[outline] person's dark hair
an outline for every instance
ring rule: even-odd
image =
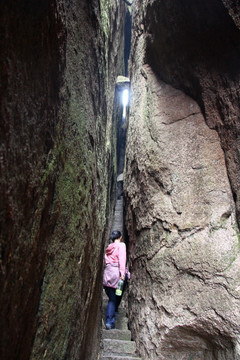
[[[116,240],[117,239],[119,239],[122,235],[120,231],[113,231],[110,237],[110,238],[112,241],[112,242]]]

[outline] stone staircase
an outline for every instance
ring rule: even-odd
[[[122,197],[116,201],[116,203],[114,215],[114,220],[112,228],[112,231],[117,230],[121,232],[122,234],[123,230],[123,197]]]
[[[103,291],[103,318],[102,325],[103,323],[103,328],[102,332],[103,336],[102,343],[103,341],[103,348],[101,358],[101,360],[142,360],[138,356],[136,352],[136,343],[131,340],[131,333],[128,327],[128,319],[126,315],[126,308],[119,308],[119,314],[116,318],[116,322],[115,324],[116,328],[111,330],[106,330],[105,327],[104,320],[108,299]],[[123,306],[121,302],[120,307]]]
[[[101,356],[101,360],[142,360],[138,356],[136,352],[136,343],[131,340],[131,333],[128,328],[127,307],[127,303],[124,298],[126,298],[127,294],[127,289],[125,292],[119,308],[119,314],[116,316],[115,329],[109,330],[105,330],[105,314],[108,301],[108,298],[103,289],[103,303],[102,326],[103,328],[102,333],[103,337],[102,340],[103,348]],[[116,230],[123,231],[123,199],[122,197],[116,201],[114,220],[112,230]]]

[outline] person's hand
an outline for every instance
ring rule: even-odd
[[[124,281],[125,280],[125,276],[121,276],[120,279],[122,279]]]

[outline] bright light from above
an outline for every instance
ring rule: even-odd
[[[124,91],[123,89],[122,98],[122,102],[123,106],[127,106],[129,102],[129,91],[130,90],[126,89]]]
[[[123,119],[127,118],[126,117],[126,109],[129,102],[129,91],[130,90],[126,89],[124,90],[123,91],[122,96],[123,112]]]

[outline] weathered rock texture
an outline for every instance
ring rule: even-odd
[[[106,1],[48,1],[4,1],[1,8],[1,125],[0,129],[1,143],[1,192],[0,196],[1,226],[1,282],[0,359],[12,359],[34,359],[96,359],[99,345],[102,254],[105,233],[108,228],[107,217],[110,213],[116,167],[115,144],[113,140],[113,129],[112,114],[115,80],[119,73],[123,73],[124,53],[123,35],[125,6],[124,2]]]
[[[126,155],[125,189],[127,200],[127,223],[130,239],[130,251],[132,270],[129,305],[130,309],[130,323],[143,359],[226,359],[240,359],[240,255],[240,240],[235,213],[238,208],[239,170],[238,140],[239,122],[238,83],[239,77],[239,37],[237,8],[226,8],[221,1],[208,2],[204,1],[136,1],[133,10],[133,37],[131,61],[131,79],[132,93]]]

